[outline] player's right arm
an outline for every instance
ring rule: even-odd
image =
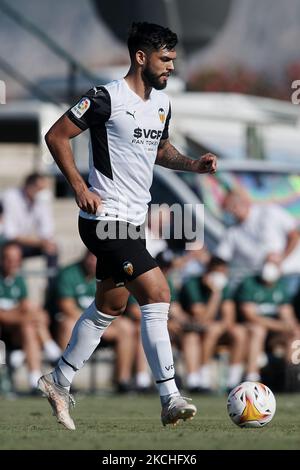
[[[76,201],[78,206],[84,211],[88,213],[96,213],[97,209],[101,204],[101,200],[99,196],[89,191],[75,164],[74,158],[70,142],[71,138],[72,139],[84,131],[78,127],[64,114],[51,128],[46,135],[45,140],[50,151],[56,163],[74,191]]]

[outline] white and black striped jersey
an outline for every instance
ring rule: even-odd
[[[89,183],[91,191],[96,192],[101,197],[103,204],[100,214],[91,215],[81,211],[80,216],[87,218],[104,220],[121,220],[129,222],[135,225],[141,225],[144,221],[147,213],[153,174],[153,169],[160,140],[168,138],[168,129],[171,113],[169,99],[165,93],[152,89],[149,99],[145,102],[129,87],[125,79],[120,79],[104,86],[92,88],[73,108],[66,112],[69,119],[83,130],[90,128],[90,143],[89,147],[90,161]]]

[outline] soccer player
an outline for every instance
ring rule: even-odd
[[[216,173],[216,157],[208,153],[196,161],[181,154],[169,141],[168,129],[171,115],[169,99],[162,91],[166,86],[170,75],[173,71],[176,54],[177,35],[168,29],[158,25],[146,23],[133,23],[128,42],[131,65],[125,78],[91,89],[81,100],[56,122],[46,135],[46,142],[57,164],[73,189],[77,203],[80,209],[79,230],[82,240],[90,251],[96,255],[98,261],[96,270],[97,288],[95,300],[84,312],[75,325],[70,342],[54,371],[40,379],[40,388],[46,395],[59,422],[69,429],[76,429],[69,412],[70,393],[69,389],[74,376],[89,358],[99,343],[102,335],[113,320],[125,310],[129,293],[137,299],[142,312],[141,331],[144,350],[158,388],[162,406],[161,420],[163,425],[176,424],[179,419],[185,420],[193,417],[197,411],[195,406],[181,397],[174,379],[174,366],[167,324],[170,301],[170,292],[166,279],[146,248],[143,236],[136,237],[145,219],[150,199],[149,191],[152,181],[154,163],[171,169],[203,173]],[[90,164],[89,187],[87,187],[74,162],[69,140],[86,130],[90,130]],[[119,231],[127,230],[127,236],[115,236],[116,226]]]

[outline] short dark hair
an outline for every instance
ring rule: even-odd
[[[157,51],[165,46],[169,50],[174,49],[178,41],[177,35],[168,28],[163,27],[159,25],[145,22],[133,22],[130,30],[127,43],[131,59],[133,58],[135,53],[140,49],[148,53],[155,51]]]
[[[46,177],[42,174],[38,172],[34,172],[26,176],[25,180],[24,181],[24,186],[26,187],[30,186],[34,184],[40,179],[42,179]]]
[[[206,267],[206,271],[212,271],[216,268],[223,267],[228,267],[228,263],[224,260],[223,259],[216,256],[212,256]]]

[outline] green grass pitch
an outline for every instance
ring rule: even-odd
[[[157,396],[144,397],[136,396],[99,396],[95,397],[77,396],[77,407],[72,412],[77,428],[75,432],[65,430],[55,420],[46,399],[40,398],[20,398],[13,400],[0,398],[0,449],[60,449],[73,450],[77,449],[112,450],[155,450],[250,449],[300,449],[300,394],[277,396],[277,412],[272,422],[264,428],[256,429],[240,429],[231,422],[226,412],[226,397],[209,397],[195,396],[193,400],[198,408],[198,413],[192,421],[182,422],[176,427],[162,427],[160,420],[160,404]]]

